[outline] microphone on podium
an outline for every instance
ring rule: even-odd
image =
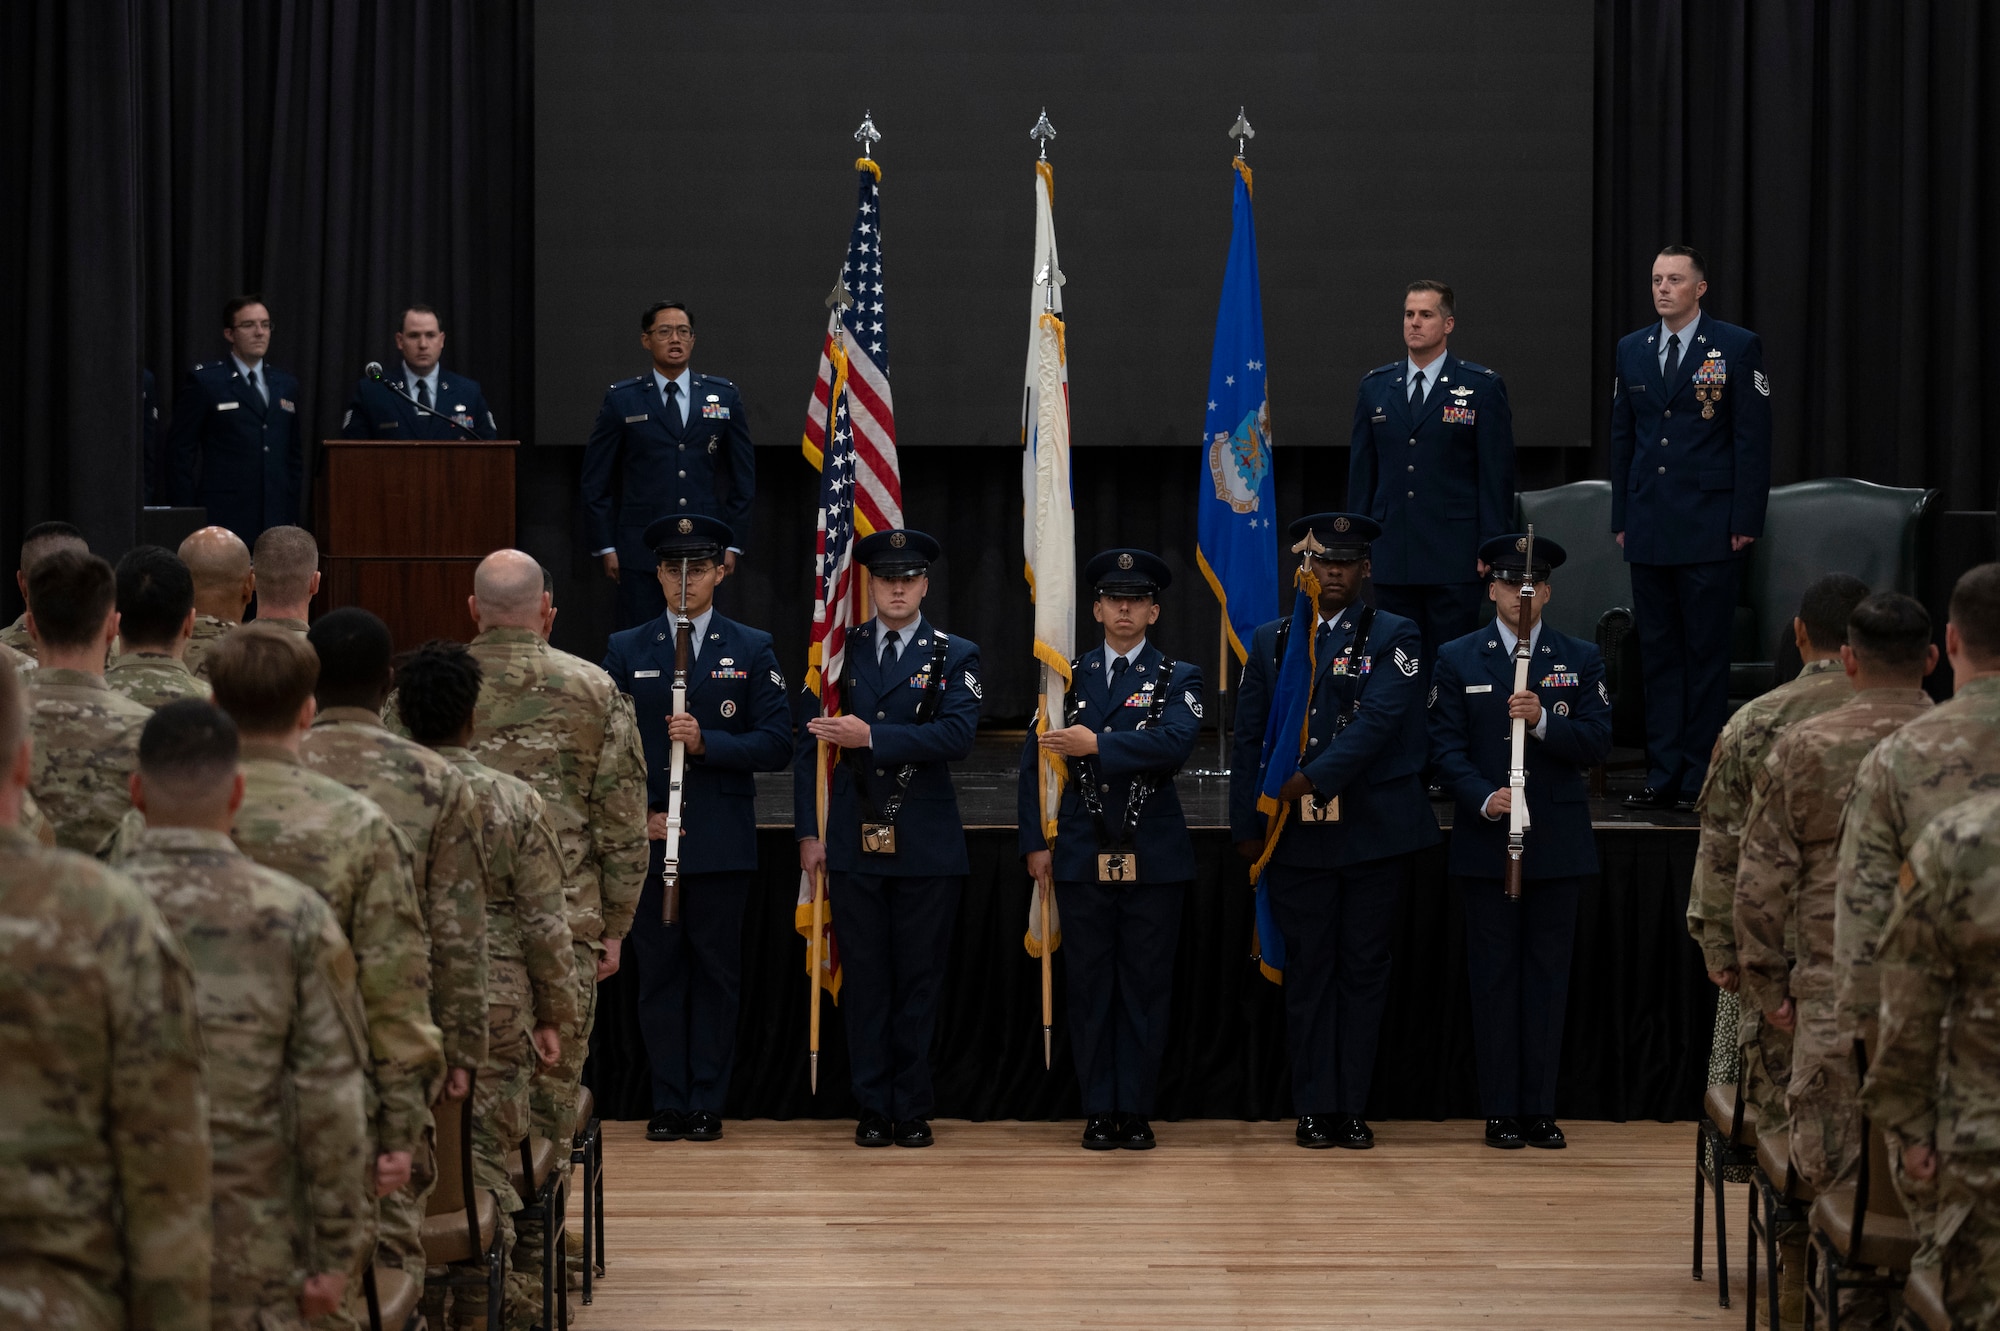
[[[430,416],[445,422],[468,438],[476,441],[481,437],[469,425],[457,418],[438,411],[417,401],[413,395],[396,385],[386,385],[381,364],[372,360],[364,366],[364,378],[383,383],[421,414]]]
[[[378,380],[382,379],[382,367],[380,363],[372,361],[364,365],[364,377],[371,379]]]

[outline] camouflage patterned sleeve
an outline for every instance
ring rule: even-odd
[[[424,907],[429,927],[432,1014],[442,1033],[447,1068],[475,1069],[485,1061],[488,1025],[487,967],[484,871],[480,850],[482,816],[471,785],[454,769],[432,841],[426,875]]]
[[[1686,919],[1690,935],[1702,950],[1707,970],[1720,971],[1737,965],[1734,925],[1734,901],[1743,825],[1751,799],[1750,776],[1740,761],[1741,738],[1731,728],[1719,739],[1697,804],[1701,827]]]
[[[1794,897],[1799,885],[1805,862],[1793,826],[1786,758],[1790,747],[1781,741],[1767,758],[1758,776],[1740,841],[1733,911],[1734,934],[1743,996],[1757,1012],[1774,1012],[1788,998],[1790,963],[1786,950],[1787,929]]]
[[[45,848],[54,848],[57,844],[53,827],[28,792],[24,788],[20,795],[20,812],[17,825],[19,829]]]
[[[129,1325],[167,1331],[208,1327],[211,1254],[211,1160],[204,1062],[191,966],[156,908],[128,885],[131,905],[99,941],[110,1009],[111,1062],[107,1117],[123,1219],[124,1257],[128,1273]]]
[[[423,918],[409,864],[409,844],[383,816],[371,821],[371,843],[360,858],[363,880],[356,885],[346,931],[356,957],[359,993],[366,1016],[376,1095],[376,1145],[380,1152],[411,1150],[420,1138],[444,1070],[441,1035],[430,1019],[428,958],[423,932]]]
[[[570,1026],[578,1020],[574,951],[567,916],[561,851],[541,798],[529,790],[525,807],[529,818],[522,837],[514,875],[514,905],[521,934],[523,958],[533,992],[536,1024]]]
[[[1952,910],[1953,865],[1960,849],[1950,837],[1952,818],[1934,821],[1914,846],[1890,917],[1882,930],[1874,956],[1874,973],[1880,993],[1880,1026],[1862,1096],[1867,1112],[1885,1127],[1910,1140],[1929,1140],[1936,1131],[1940,1032],[1955,971],[1942,918]]]
[[[1839,846],[1835,914],[1835,966],[1840,979],[1838,1014],[1844,1034],[1862,1033],[1875,1023],[1879,1005],[1879,989],[1874,972],[1875,949],[1896,896],[1896,887],[1903,868],[1902,833],[1903,817],[1892,771],[1883,760],[1887,745],[1878,745],[1862,762],[1844,812]]]
[[[604,938],[621,939],[628,933],[649,862],[645,833],[647,790],[646,764],[631,698],[621,693],[616,697],[608,723],[589,801],[600,888]]]
[[[301,916],[295,947],[298,988],[295,1017],[286,1052],[287,1072],[296,1092],[298,1156],[311,1223],[310,1272],[356,1272],[371,1240],[375,1209],[368,1185],[370,1156],[363,1074],[367,1052],[366,1022],[359,1005],[355,956],[329,910],[315,895]]]

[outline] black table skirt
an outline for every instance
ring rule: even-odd
[[[1693,830],[1599,830],[1602,874],[1581,898],[1557,1100],[1558,1114],[1568,1119],[1676,1119],[1696,1116],[1705,1080],[1715,997],[1683,922],[1697,838]],[[1053,1119],[1079,1116],[1079,1096],[1064,1023],[1064,951],[1055,957],[1056,1021],[1054,1069],[1043,1071],[1039,963],[1022,948],[1030,893],[1010,828],[969,831],[971,868],[958,917],[933,1053],[939,1117],[974,1119]],[[1278,1119],[1292,1115],[1282,996],[1250,959],[1253,911],[1244,865],[1218,829],[1195,832],[1199,876],[1188,893],[1175,968],[1173,1020],[1158,1096],[1160,1118]],[[1462,911],[1449,882],[1443,845],[1414,858],[1400,902],[1392,984],[1368,1116],[1378,1118],[1478,1118]],[[746,911],[738,1046],[726,1115],[759,1118],[853,1117],[845,1036],[838,1008],[823,998],[819,1094],[808,1092],[806,942],[792,927],[799,873],[789,830],[759,830],[763,868]],[[648,1068],[635,1014],[636,976],[629,963],[602,987],[592,1053],[584,1075],[605,1118],[640,1119],[651,1114]]]

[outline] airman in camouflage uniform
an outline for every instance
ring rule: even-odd
[[[262,1331],[305,1326],[296,1313],[302,1272],[354,1275],[372,1248],[375,1206],[366,1182],[370,1156],[363,1073],[368,1037],[356,984],[356,960],[330,909],[311,889],[242,855],[226,833],[183,827],[152,827],[123,867],[159,907],[187,950],[194,971],[196,1004],[207,1046],[210,1129],[213,1144],[214,1324],[218,1331]]]
[[[104,676],[105,683],[113,690],[150,711],[171,702],[186,699],[209,700],[213,691],[204,681],[195,677],[182,660],[161,652],[146,650],[125,652],[114,657]]]
[[[36,525],[25,534],[20,551],[18,583],[24,598],[27,593],[28,577],[41,559],[62,549],[88,553],[88,547],[78,530],[67,522],[47,522]],[[30,662],[39,661],[39,649],[27,627],[27,614],[23,613],[0,633],[0,648],[8,649]]]
[[[38,651],[27,628],[27,617],[25,612],[0,632],[0,649],[23,661],[34,662],[38,660]]]
[[[239,625],[253,595],[256,584],[250,554],[240,538],[226,528],[213,526],[193,532],[182,542],[177,553],[190,570],[194,582],[196,617],[191,636],[183,654],[187,667],[199,678],[206,678],[205,656],[215,642]]]
[[[1899,1168],[1937,1187],[1932,1237],[1939,1246],[1944,1302],[1960,1326],[1986,1328],[2000,1325],[2000,793],[1988,791],[1934,816],[1911,849],[1892,913],[1881,935],[1873,969],[1880,992],[1880,1031],[1861,1098],[1867,1110],[1904,1149],[1897,1153]]]
[[[96,853],[130,805],[126,782],[135,767],[139,732],[152,712],[109,688],[103,678],[81,670],[41,668],[32,673],[29,685],[29,715],[36,746],[31,788],[38,804],[55,828],[60,846],[83,853]]]
[[[201,1045],[192,980],[182,951],[156,909],[128,879],[80,855],[42,847],[13,826],[0,825],[0,1132],[0,1197],[6,1198],[5,1257],[0,1259],[0,1325],[101,1331],[201,1331],[210,1325],[210,1155]],[[0,734],[18,727],[20,712],[0,701]],[[0,807],[17,786],[11,773],[0,772]]]
[[[206,656],[216,642],[239,626],[238,622],[227,621],[211,615],[197,613],[192,633],[184,652],[184,662],[190,672],[199,680],[207,680]]]

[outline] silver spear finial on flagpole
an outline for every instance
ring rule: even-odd
[[[1030,132],[1030,137],[1040,142],[1040,160],[1046,161],[1048,142],[1055,137],[1057,133],[1048,120],[1045,105],[1036,123]]]
[[[1239,105],[1239,113],[1235,122],[1228,131],[1229,136],[1237,141],[1237,157],[1244,157],[1247,141],[1255,137],[1255,132],[1247,120],[1244,108]]]
[[[1045,296],[1045,311],[1053,312],[1056,289],[1067,283],[1065,277],[1055,268],[1052,261],[1045,264],[1037,274],[1036,283],[1044,288]]]
[[[862,156],[864,160],[872,160],[872,145],[882,137],[872,121],[872,109],[865,112],[863,121],[852,137],[862,145]]]

